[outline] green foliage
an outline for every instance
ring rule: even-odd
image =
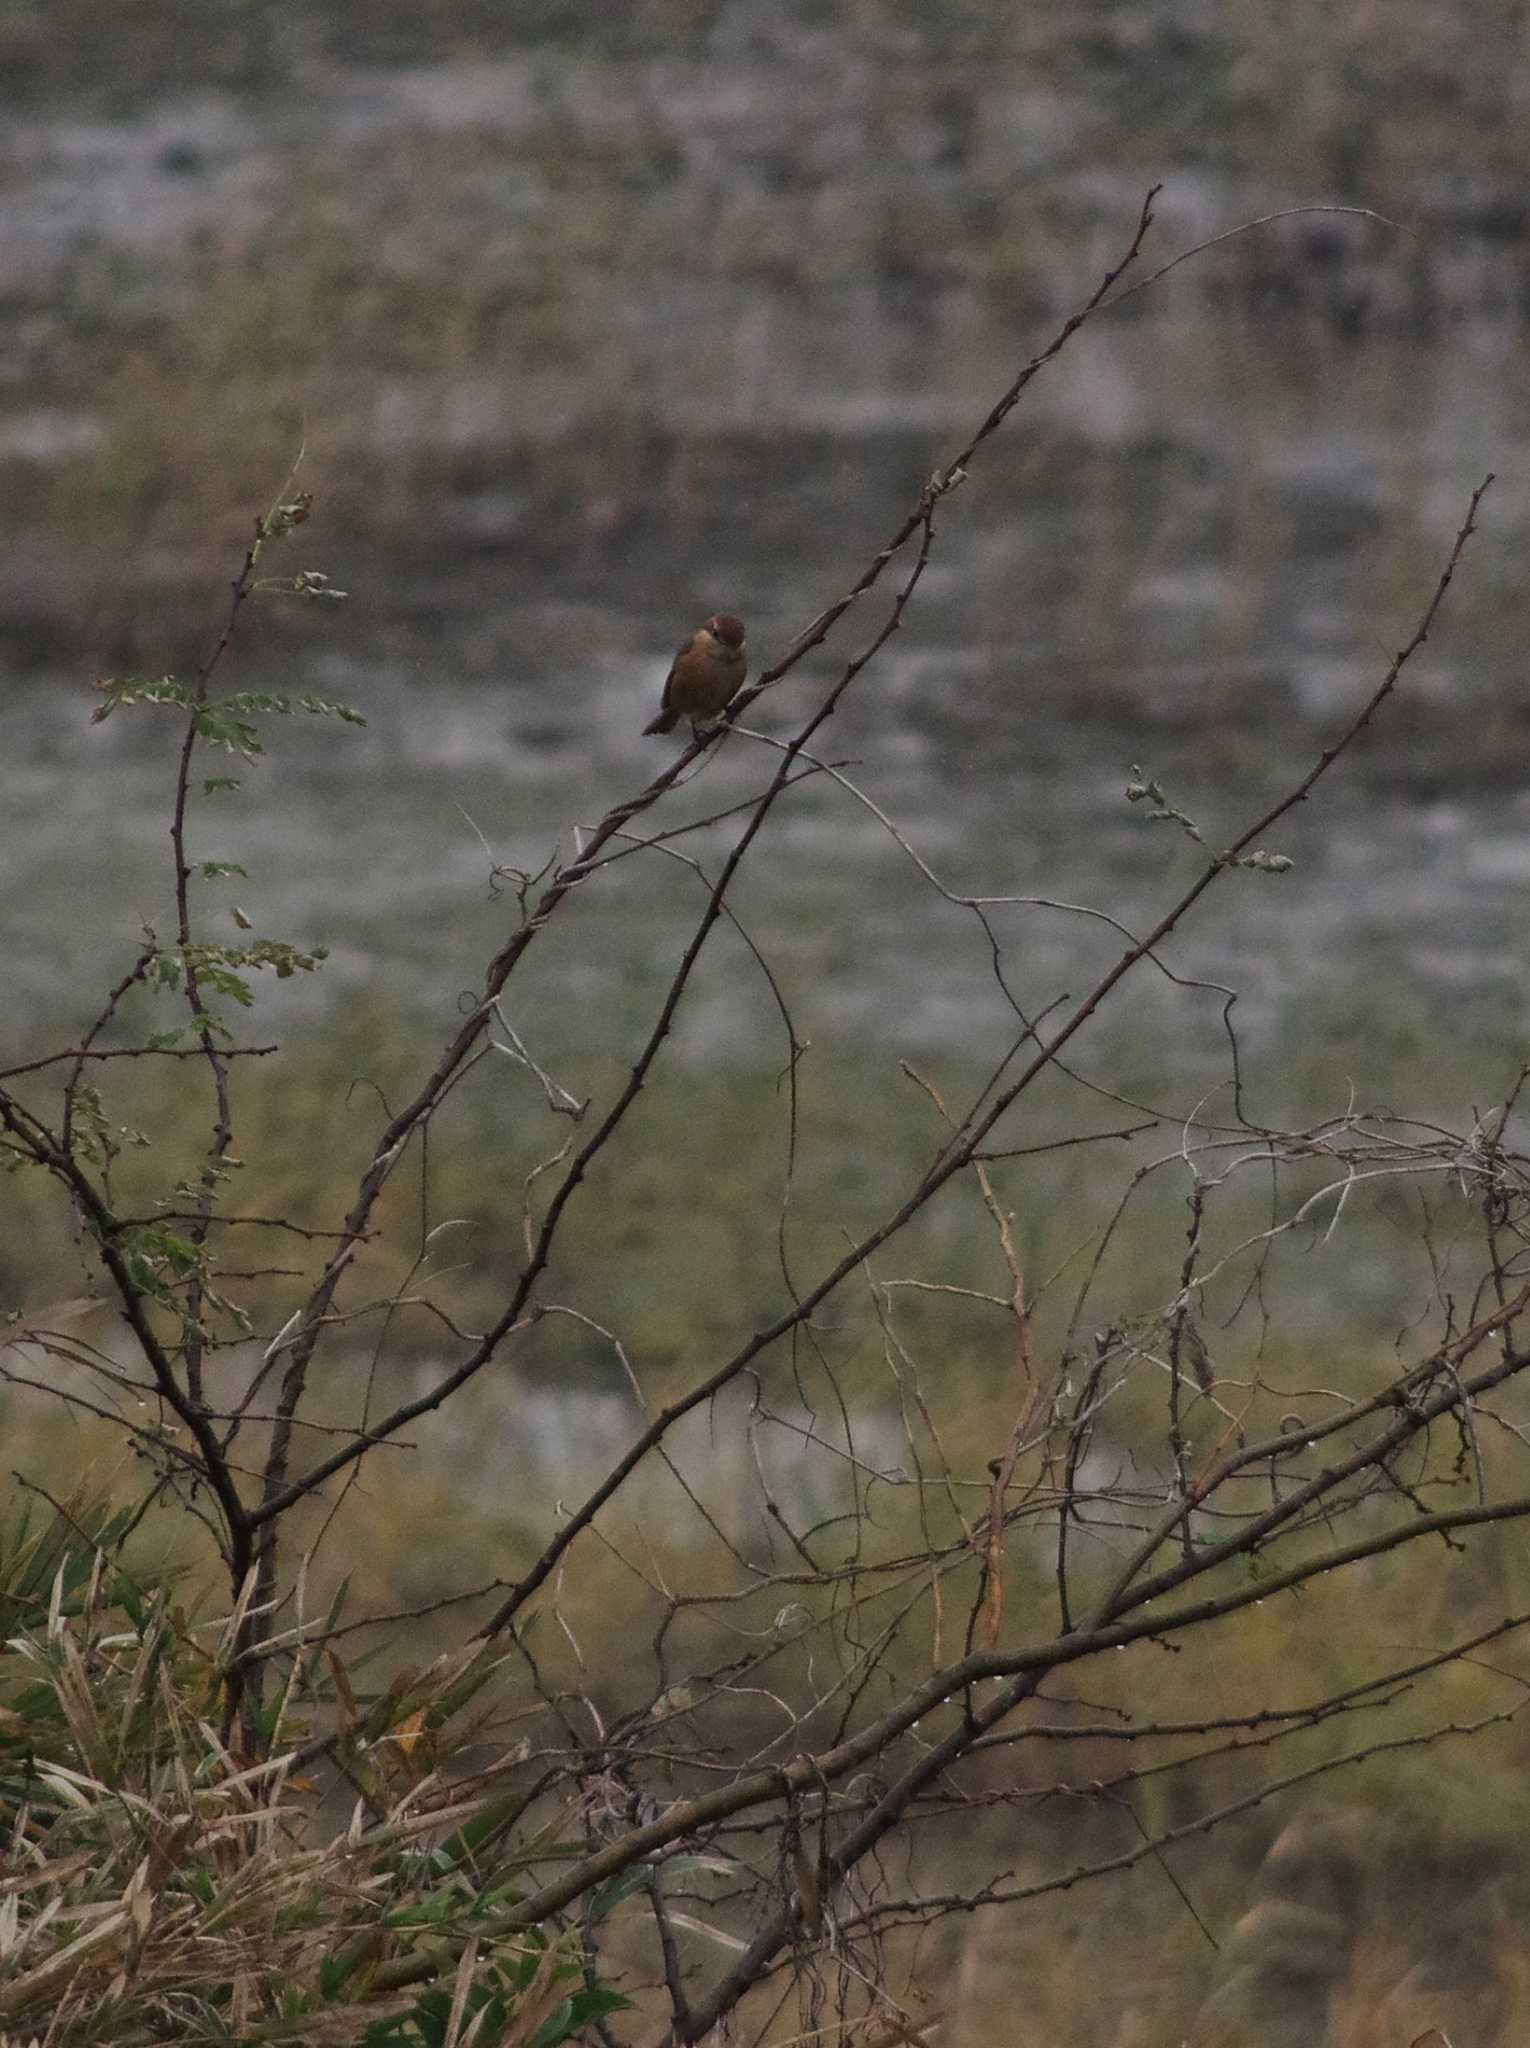
[[[251,756],[263,751],[253,719],[258,714],[290,716],[298,713],[335,718],[358,727],[367,723],[363,715],[347,705],[306,693],[297,695],[244,690],[199,708],[194,715],[198,737],[211,744]]]
[[[1126,800],[1133,804],[1146,803],[1148,808],[1145,814],[1148,823],[1169,823],[1177,825],[1190,840],[1203,847],[1208,844],[1194,820],[1169,799],[1161,783],[1134,763],[1125,793]],[[1229,850],[1217,856],[1221,865],[1277,876],[1290,871],[1294,864],[1289,856],[1270,853],[1262,849],[1256,849],[1239,856]]]
[[[194,688],[171,674],[152,679],[133,677],[102,678],[95,685],[107,700],[92,712],[92,723],[103,722],[122,706],[139,702],[188,708],[194,700]]]
[[[92,722],[100,723],[124,707],[140,703],[174,708],[188,713],[196,736],[207,744],[249,757],[264,752],[255,718],[260,715],[290,716],[300,714],[334,718],[350,725],[363,726],[366,718],[351,706],[310,693],[239,691],[213,701],[204,700],[201,684],[171,675],[152,678],[130,676],[101,679],[96,686],[105,699],[92,713]],[[238,788],[237,780],[216,777],[204,785],[205,790]],[[318,572],[307,572],[297,581],[310,588]],[[260,588],[279,587],[271,583],[261,583]],[[338,596],[344,593],[325,591],[327,595]]]
[[[178,987],[187,968],[194,972],[200,986],[249,1007],[254,998],[242,972],[272,970],[278,979],[287,979],[299,972],[314,972],[328,952],[322,947],[307,952],[281,941],[257,940],[245,945],[193,944],[160,955],[154,974],[162,986]]]
[[[146,1149],[151,1141],[142,1131],[116,1121],[106,1110],[99,1088],[81,1081],[71,1091],[75,1156],[105,1171],[127,1148]]]
[[[165,1303],[173,1301],[173,1288],[204,1271],[205,1253],[194,1241],[161,1224],[135,1224],[115,1235],[114,1242],[134,1286],[145,1295]]]
[[[630,2007],[631,2000],[599,1983],[563,1991],[564,1983],[582,1978],[581,1966],[572,1959],[558,1963],[551,1973],[553,2008],[528,2037],[521,2029],[520,2015],[535,1999],[547,2003],[547,1965],[559,1952],[528,1941],[520,1951],[492,1957],[464,2002],[460,2022],[476,2028],[469,2038],[492,2043],[506,2039],[514,2023],[517,2041],[525,2040],[528,2048],[554,2048],[579,2036],[589,2022]],[[434,1987],[419,1995],[410,2012],[372,2023],[361,2037],[362,2048],[446,2048],[450,2041],[464,2037],[452,2031],[453,1995]]]
[[[167,1577],[156,1573],[111,1571],[102,1587],[100,1559],[114,1555],[136,1520],[134,1512],[101,1494],[79,1489],[65,1501],[42,1510],[41,1500],[23,1500],[8,1524],[0,1524],[0,1642],[6,1643],[53,1612],[67,1621],[79,1617],[92,1596],[119,1602],[136,1626],[145,1618],[151,1601],[170,1584]]]

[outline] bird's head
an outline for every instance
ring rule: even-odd
[[[710,617],[706,623],[706,630],[725,647],[736,650],[744,646],[745,630],[743,621],[735,615],[723,614]]]

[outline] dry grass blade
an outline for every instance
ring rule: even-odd
[[[509,1943],[486,1940],[482,1918],[515,1867],[515,1852],[473,1824],[502,1799],[499,1772],[479,1766],[472,1785],[453,1786],[459,1752],[477,1726],[463,1715],[498,1662],[477,1648],[396,1684],[370,1709],[344,1681],[335,1687],[350,1753],[369,1770],[369,1796],[352,1828],[337,1835],[320,1823],[320,1788],[283,1753],[249,1764],[202,1714],[209,1666],[231,1645],[236,1619],[223,1624],[211,1660],[160,1599],[140,1603],[138,1626],[125,1626],[103,1597],[100,1572],[58,1567],[43,1629],[13,1638],[0,1658],[0,1689],[32,1756],[0,1778],[11,1845],[11,1867],[0,1881],[0,2021],[8,2035],[123,2048],[169,2039],[351,2043],[382,2022],[390,2042],[445,2041],[459,2048],[533,2040],[584,1981],[566,1945],[532,1933]],[[413,2031],[426,2002],[443,2032]]]

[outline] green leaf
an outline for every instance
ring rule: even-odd
[[[584,1909],[590,1924],[597,1924],[625,1899],[646,1888],[652,1874],[646,1866],[638,1865],[615,1876],[596,1888],[589,1896]]]
[[[203,998],[220,997],[249,1008],[255,999],[244,974],[272,970],[280,980],[290,978],[298,972],[312,972],[327,955],[325,947],[304,951],[285,942],[260,939],[242,945],[196,944],[168,950],[152,963],[149,978],[163,988],[178,988],[187,969],[193,972]],[[225,1038],[230,1036],[228,1026],[209,1008],[192,1028],[210,1030]]]
[[[74,1136],[73,1149],[75,1156],[97,1166],[107,1167],[127,1148],[147,1149],[150,1141],[140,1130],[113,1121],[106,1113],[100,1091],[92,1085],[82,1083],[70,1090]]]
[[[328,2000],[335,2000],[342,1991],[348,1979],[353,1975],[359,1959],[355,1953],[349,1953],[343,1950],[329,1953],[321,1958],[319,1974],[319,1989],[322,1997]]]
[[[590,2020],[616,2011],[632,2009],[633,2001],[613,1987],[598,1983],[586,1987],[575,1994],[569,2002],[573,2009],[573,2018],[576,2028]]]
[[[481,1845],[503,1827],[516,1819],[528,1803],[527,1794],[515,1793],[495,1801],[449,1836],[441,1845],[442,1851],[452,1864],[470,1860]]]
[[[576,2027],[575,2002],[572,1996],[564,1999],[532,2037],[530,2048],[556,2048],[556,2045],[569,2039]]]
[[[96,687],[106,698],[92,714],[92,722],[102,722],[120,707],[139,702],[185,707],[193,701],[193,686],[173,676],[167,675],[156,678],[123,677],[98,680]]]
[[[193,710],[193,725],[197,736],[209,744],[248,756],[259,755],[263,750],[255,726],[248,720],[235,715],[222,705],[206,705]]]
[[[248,719],[260,714],[289,716],[296,713],[337,718],[344,722],[361,726],[366,724],[365,717],[348,705],[307,693],[297,694],[245,691],[235,693],[206,708],[207,712],[231,719]]]

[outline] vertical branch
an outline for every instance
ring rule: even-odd
[[[1198,1258],[1204,1210],[1204,1186],[1197,1177],[1190,1198],[1191,1218],[1187,1233],[1187,1249],[1180,1276],[1179,1299],[1170,1319],[1168,1354],[1170,1371],[1169,1400],[1169,1440],[1174,1463],[1176,1495],[1181,1502],[1188,1501],[1191,1482],[1182,1411],[1183,1370],[1182,1351],[1195,1356],[1193,1325],[1189,1325],[1191,1292]],[[1188,1512],[1179,1523],[1182,1553],[1188,1563],[1194,1550],[1191,1522]]]
[[[1058,1517],[1055,1571],[1059,1613],[1059,1632],[1065,1635],[1072,1633],[1074,1626],[1069,1589],[1069,1534],[1072,1523],[1078,1519],[1079,1474],[1091,1437],[1099,1387],[1120,1334],[1112,1327],[1096,1335],[1096,1356],[1074,1404],[1073,1417],[1067,1429],[1067,1444]]]
[[[1501,1310],[1509,1295],[1509,1261],[1515,1257],[1517,1232],[1512,1229],[1515,1201],[1502,1169],[1504,1138],[1510,1118],[1530,1076],[1530,1066],[1522,1065],[1512,1090],[1508,1094],[1489,1134],[1474,1129],[1473,1136],[1484,1156],[1487,1172],[1482,1199],[1484,1226],[1494,1300]],[[1506,1346],[1512,1341],[1506,1326],[1501,1341]],[[1503,1241],[1506,1231],[1512,1241],[1506,1255]]]
[[[253,536],[232,586],[229,606],[219,638],[195,674],[178,760],[170,835],[174,862],[177,941],[186,1002],[214,1085],[215,1114],[211,1140],[193,1203],[189,1236],[199,1255],[205,1254],[223,1163],[234,1142],[228,1062],[219,1046],[215,1022],[205,1003],[195,958],[190,888],[192,871],[187,852],[187,820],[192,764],[211,680],[231,644],[239,617],[255,587],[255,573],[266,541],[282,537],[307,520],[311,499],[306,492],[287,499],[291,475],[275,506],[256,519]],[[236,1638],[247,1639],[261,1586],[251,1579],[253,1560],[252,1530],[221,1445],[211,1455],[222,1466],[226,1514],[230,1521],[229,1562],[232,1594],[241,1611]],[[199,1263],[188,1276],[182,1338],[187,1398],[198,1417],[206,1417],[204,1367],[209,1338],[203,1322],[207,1294],[205,1275]],[[237,1656],[229,1663],[224,1715],[225,1738],[244,1708],[251,1674]],[[254,1752],[253,1730],[246,1715],[246,1747]]]
[[[690,2023],[689,2004],[684,1985],[683,1972],[673,1926],[664,1899],[660,1877],[657,1870],[650,1870],[645,1885],[660,1948],[665,1986],[669,1996],[674,2037],[684,2038]]]
[[[251,594],[256,566],[274,514],[256,519],[253,537],[232,587],[229,607],[220,636],[194,677],[178,759],[170,837],[173,850],[177,940],[186,1001],[212,1081],[216,1108],[212,1136],[195,1199],[189,1236],[199,1252],[205,1247],[216,1197],[220,1165],[230,1149],[233,1136],[227,1062],[223,1056],[203,996],[194,954],[186,832],[191,766],[210,680],[231,642],[239,614]],[[204,1403],[203,1368],[207,1337],[201,1322],[206,1290],[200,1271],[193,1271],[187,1284],[184,1351],[188,1392],[199,1408]]]

